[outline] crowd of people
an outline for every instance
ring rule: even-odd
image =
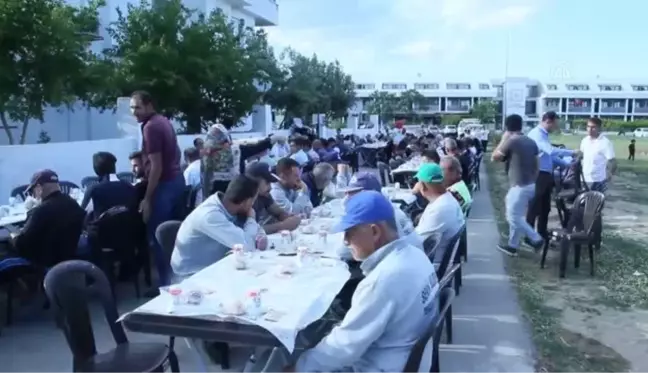
[[[217,124],[210,127],[204,138],[196,138],[192,147],[183,151],[179,148],[175,131],[169,120],[155,111],[152,98],[145,92],[135,92],[131,99],[131,110],[141,125],[143,135],[142,150],[130,155],[134,182],[117,179],[115,155],[101,151],[92,158],[98,181],[87,188],[80,204],[61,190],[56,172],[49,170],[39,171],[26,190],[42,203],[31,210],[23,228],[12,235],[11,256],[19,256],[47,268],[64,260],[79,257],[82,247],[92,248],[92,225],[116,207],[125,207],[136,215],[141,235],[140,244],[152,252],[161,286],[181,280],[220,260],[237,244],[250,251],[267,249],[267,235],[286,230],[295,230],[314,208],[331,198],[344,197],[345,213],[336,229],[345,233],[344,245],[338,250],[341,259],[360,265],[365,277],[357,289],[351,289],[349,307],[341,323],[313,349],[302,355],[295,368],[300,371],[350,367],[371,371],[401,370],[411,348],[425,324],[435,315],[437,280],[432,262],[440,261],[449,242],[465,225],[465,216],[471,205],[473,176],[469,173],[484,151],[483,143],[467,134],[459,138],[446,138],[433,134],[418,136],[404,132],[380,136],[387,144],[379,156],[392,161],[393,168],[415,156],[423,159],[410,187],[421,210],[413,217],[393,205],[381,191],[384,186],[373,171],[358,170],[354,150],[358,144],[378,139],[343,136],[324,140],[297,134],[287,139],[273,136],[250,143],[234,142],[225,126]],[[155,234],[160,224],[169,220],[182,220],[171,256],[164,252]],[[429,239],[434,243],[434,257],[427,259]],[[497,152],[511,151],[499,146]]]

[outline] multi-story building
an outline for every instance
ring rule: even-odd
[[[360,82],[356,84],[357,101],[351,109],[348,121],[349,127],[363,127],[370,123],[376,124],[378,120],[377,115],[371,115],[366,111],[372,92],[379,91],[392,93],[397,96],[409,89],[415,89],[425,97],[424,101],[413,109],[422,122],[430,122],[434,115],[469,114],[473,105],[481,100],[492,100],[496,102],[500,120],[503,115],[520,114],[528,125],[536,123],[545,111],[555,111],[567,121],[594,116],[603,118],[630,121],[638,119],[648,119],[648,78],[645,82],[635,81],[615,81],[547,82],[526,78],[508,78],[473,82],[465,81],[451,81],[445,82],[430,80],[426,81]],[[400,113],[403,118],[406,113]]]
[[[120,137],[123,133],[117,124],[118,116],[110,111],[101,112],[78,103],[71,108],[49,108],[45,110],[44,122],[33,120],[29,123],[26,139],[26,143],[34,143],[38,141],[40,132],[44,130],[53,142],[77,141],[106,139]],[[278,24],[278,5],[276,0],[183,0],[184,4],[191,9],[207,12],[219,10],[232,21],[252,27],[259,26],[273,26]],[[107,0],[106,5],[99,12],[101,26],[98,40],[93,43],[92,47],[97,53],[111,46],[113,42],[106,29],[107,26],[118,19],[117,8],[126,11],[128,4],[139,6],[140,0]],[[237,130],[257,132],[263,132],[272,127],[272,114],[269,105],[256,105],[249,117],[244,118],[245,125]],[[66,0],[70,5],[84,5],[89,0]],[[12,129],[15,138],[19,137],[20,129],[18,126]],[[7,143],[7,136],[0,136],[0,145]]]

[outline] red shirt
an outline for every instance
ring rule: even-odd
[[[181,170],[180,166],[181,152],[177,142],[176,132],[168,119],[160,114],[155,114],[142,124],[142,129],[143,139],[142,143],[143,151],[146,156],[144,162],[147,178],[150,171],[150,161],[148,156],[156,153],[160,153],[162,157],[162,173],[159,181],[167,181],[172,180],[180,174]]]

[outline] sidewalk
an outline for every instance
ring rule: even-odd
[[[499,238],[496,220],[490,198],[486,172],[482,169],[481,180],[481,191],[476,192],[467,225],[468,233],[468,262],[463,265],[463,286],[453,305],[453,331],[454,343],[450,345],[441,345],[440,360],[442,372],[534,372],[534,351],[529,328],[522,316],[517,300],[516,291],[504,268],[504,255],[496,249]]]

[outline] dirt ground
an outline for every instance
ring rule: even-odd
[[[622,170],[614,180],[607,196],[604,214],[604,235],[603,246],[596,259],[596,274],[594,278],[589,276],[589,262],[586,253],[581,261],[581,269],[574,269],[572,254],[569,259],[566,279],[559,280],[557,259],[552,251],[544,271],[539,268],[540,255],[530,251],[510,260],[508,267],[518,286],[521,304],[531,324],[538,353],[537,371],[648,371],[648,193],[644,192],[648,174]],[[488,168],[494,207],[502,204],[496,201],[504,196],[506,183],[505,176],[496,165],[488,164]],[[551,225],[555,227],[559,223],[554,215]],[[501,221],[500,230],[505,232],[506,224]]]

